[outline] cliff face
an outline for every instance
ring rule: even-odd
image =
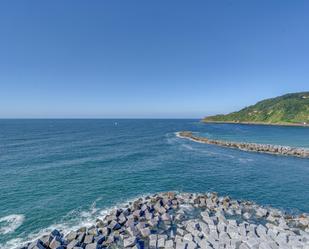
[[[292,93],[281,96],[274,98],[263,100],[259,102],[254,105],[244,108],[239,111],[224,115],[220,115],[210,116],[203,119],[204,122],[219,122],[254,123],[284,124],[309,124],[309,92],[301,92],[299,93]]]

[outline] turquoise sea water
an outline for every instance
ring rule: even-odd
[[[264,144],[287,145],[293,147],[302,147],[309,148],[309,128],[307,127],[278,126],[256,125],[229,124],[208,124],[208,126],[200,132],[199,132],[201,136],[205,136],[209,138],[216,139],[220,139],[229,141],[248,142],[259,143]]]
[[[66,230],[93,222],[95,218],[104,214],[107,209],[141,195],[160,191],[201,192],[215,191],[222,195],[229,195],[235,198],[251,200],[264,205],[269,205],[293,212],[309,212],[309,159],[304,159],[247,152],[198,143],[176,137],[175,132],[183,130],[195,131],[213,138],[309,147],[309,129],[300,127],[285,127],[214,124],[203,124],[195,120],[123,120],[0,120],[0,248],[11,248],[54,227]]]

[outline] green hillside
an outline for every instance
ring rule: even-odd
[[[245,108],[239,111],[224,115],[220,115],[210,116],[203,119],[204,122],[223,122],[256,123],[279,124],[291,124],[300,125],[309,124],[309,92],[301,92],[299,93],[294,93],[288,94],[274,98],[264,100],[259,102],[254,105]]]

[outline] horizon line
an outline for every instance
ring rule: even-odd
[[[204,118],[192,117],[0,117],[0,120],[49,120],[53,119],[64,120],[72,120],[76,119],[81,120],[91,120],[89,119],[98,120],[102,120],[106,119],[107,120],[120,119],[124,120],[137,119],[179,119],[202,119]]]

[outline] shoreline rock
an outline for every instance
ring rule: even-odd
[[[245,151],[265,153],[279,155],[293,156],[298,157],[305,158],[309,158],[309,149],[305,148],[298,148],[294,147],[277,145],[265,144],[251,143],[239,142],[219,140],[210,139],[203,137],[195,136],[192,132],[188,131],[177,132],[177,137],[188,139],[192,141],[202,143],[216,145],[220,146],[225,147],[233,148]]]
[[[263,207],[248,201],[233,200],[229,197],[220,197],[215,193],[207,193],[203,194],[166,192],[139,198],[121,208],[115,208],[102,219],[98,219],[93,226],[72,231],[65,235],[60,231],[56,230],[21,248],[24,249],[90,249],[113,248],[149,249],[164,248],[168,249],[229,248],[235,248],[239,249],[254,248],[276,249],[283,248],[309,248],[309,216],[305,214],[293,216],[276,209]]]

